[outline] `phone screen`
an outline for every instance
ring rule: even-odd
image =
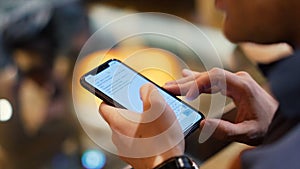
[[[154,83],[135,71],[123,63],[117,60],[110,60],[89,73],[83,76],[82,80],[85,85],[92,86],[93,92],[101,92],[97,95],[104,100],[108,97],[113,103],[112,104],[116,103],[121,106],[129,110],[140,113],[143,112],[143,105],[139,92],[141,86],[147,83]],[[173,96],[163,89],[156,85],[160,93],[167,103],[172,109],[174,111],[184,133],[187,134],[193,129],[198,127],[200,120],[204,118],[202,114],[185,103],[178,98]]]

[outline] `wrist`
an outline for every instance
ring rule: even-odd
[[[161,163],[153,169],[198,169],[198,167],[195,162],[194,162],[188,157],[184,155],[180,155],[182,156],[178,156],[172,157]]]
[[[180,147],[176,147],[162,154],[156,156],[153,162],[153,164],[151,168],[155,168],[169,159],[176,157],[183,156],[184,154],[184,149],[183,149]]]

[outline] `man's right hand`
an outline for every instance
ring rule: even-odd
[[[212,93],[221,92],[222,94],[232,98],[237,108],[237,116],[234,123],[227,121],[216,119],[206,119],[201,122],[200,128],[202,128],[206,125],[217,128],[212,135],[218,139],[242,142],[251,145],[258,145],[267,131],[274,114],[278,107],[278,102],[261,87],[256,82],[248,73],[242,72],[232,73],[219,68],[215,68],[209,71],[201,73],[188,70],[183,70],[183,78],[176,81],[169,82],[163,87],[176,95],[184,95],[190,100],[197,98],[200,93]]]

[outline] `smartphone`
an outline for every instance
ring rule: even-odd
[[[89,72],[83,75],[80,80],[81,85],[86,89],[107,103],[113,106],[124,108],[136,112],[143,112],[143,105],[139,92],[141,86],[147,83],[151,83],[155,85],[160,93],[167,103],[171,108],[175,114],[184,133],[185,137],[190,134],[199,127],[199,122],[204,119],[204,115],[177,97],[173,95],[147,78],[131,68],[127,65],[120,61],[115,59],[111,59],[102,64]]]

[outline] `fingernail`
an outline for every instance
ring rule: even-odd
[[[193,101],[197,96],[196,96],[191,92],[190,91],[186,94],[185,98],[189,101]]]
[[[200,127],[203,127],[205,124],[205,120],[202,120],[200,123]]]
[[[182,72],[188,74],[192,74],[192,71],[188,69],[183,69]]]
[[[193,96],[187,95],[186,94],[185,99],[188,101],[192,101],[195,100],[191,97]]]

